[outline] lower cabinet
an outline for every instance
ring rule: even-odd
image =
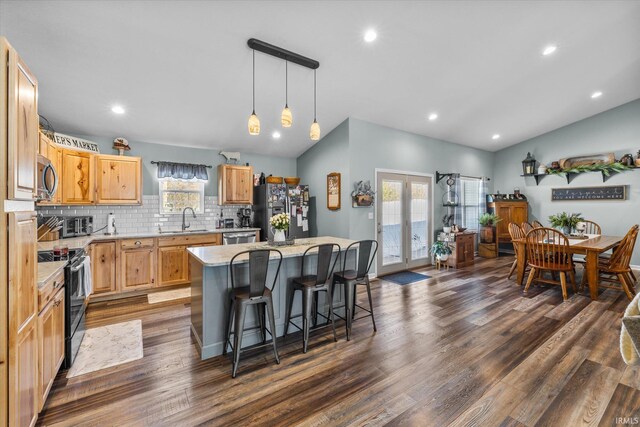
[[[455,242],[451,245],[453,252],[448,260],[450,266],[458,268],[469,266],[474,264],[475,248],[475,243],[476,233],[458,233],[456,235]]]
[[[156,276],[155,272],[156,268],[156,248],[153,246],[139,249],[121,249],[121,273],[120,290],[123,291],[137,290],[155,287]],[[122,246],[125,245],[123,240]]]
[[[42,410],[47,397],[58,371],[64,359],[64,288],[63,286],[40,313],[38,317],[38,332],[39,361],[38,365],[39,369],[38,406],[39,411]]]
[[[187,246],[173,246],[171,247],[162,247],[158,248],[158,281],[157,286],[161,286],[185,284],[189,282],[189,266]]]
[[[93,294],[97,295],[101,295],[114,293],[118,290],[117,285],[117,244],[114,240],[107,242],[102,242],[91,244],[90,254],[92,269]]]
[[[37,318],[33,317],[31,321],[27,322],[17,336],[15,347],[17,365],[13,368],[16,372],[15,385],[9,389],[15,391],[14,401],[15,409],[9,425],[23,427],[35,425],[37,419],[39,398],[38,381],[38,337]]]

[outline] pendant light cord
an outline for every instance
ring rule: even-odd
[[[252,86],[253,84],[252,95],[252,103],[253,113],[251,114],[255,114],[255,49],[251,51],[253,51],[253,75],[252,80],[253,78]]]
[[[288,61],[285,61],[285,107],[288,107]]]
[[[316,71],[314,68],[314,123],[316,120]]]

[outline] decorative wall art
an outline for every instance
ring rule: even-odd
[[[341,173],[334,172],[327,175],[327,208],[330,210],[339,210],[341,206]]]
[[[589,187],[567,188],[556,188],[552,189],[551,201],[582,201],[605,200],[626,200],[626,188],[625,184],[620,186],[609,186]]]
[[[351,194],[352,198],[352,207],[371,207],[374,202],[375,192],[371,189],[370,181],[359,181],[354,184],[354,190]]]

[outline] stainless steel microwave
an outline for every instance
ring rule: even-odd
[[[38,153],[37,158],[38,173],[37,176],[37,201],[48,201],[52,199],[58,187],[58,174],[50,160]]]

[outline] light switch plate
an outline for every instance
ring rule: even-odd
[[[369,220],[373,220],[374,218],[374,214],[373,212],[369,212],[368,214],[368,218]]]

